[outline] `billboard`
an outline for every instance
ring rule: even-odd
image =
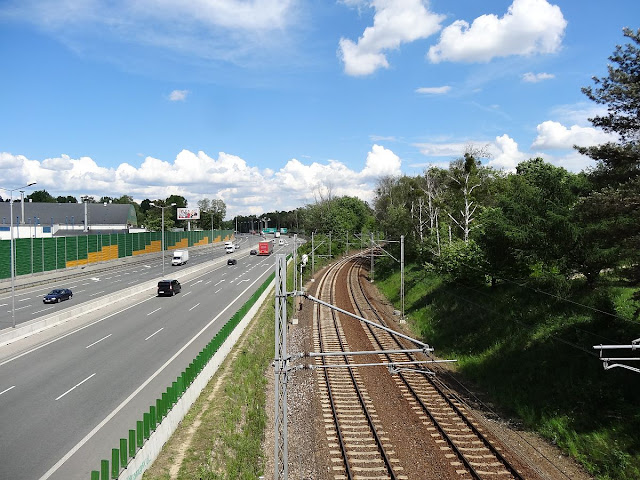
[[[200,220],[200,208],[177,208],[177,220]]]

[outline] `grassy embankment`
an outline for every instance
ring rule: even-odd
[[[274,297],[272,293],[263,306],[247,334],[240,340],[241,344],[226,360],[200,396],[152,466],[143,476],[144,480],[170,480],[169,470],[184,447],[184,441],[192,430],[192,438],[184,454],[178,474],[178,480],[257,479],[264,472],[264,459],[262,445],[267,417],[265,410],[265,371],[269,368],[274,357]]]
[[[619,368],[604,371],[593,344],[628,344],[640,336],[638,317],[640,305],[631,299],[634,290],[616,283],[614,279],[605,279],[594,292],[578,280],[573,281],[562,295],[555,297],[513,284],[473,287],[444,285],[434,274],[430,274],[418,265],[406,267],[405,282],[405,311],[414,334],[436,348],[436,354],[442,358],[458,358],[457,371],[480,387],[500,409],[523,422],[526,427],[538,432],[581,462],[598,480],[640,479],[640,374]],[[394,305],[399,305],[400,277],[394,266],[376,266],[376,284]],[[614,355],[629,356],[631,351],[625,350]]]

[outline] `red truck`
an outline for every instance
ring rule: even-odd
[[[271,241],[260,241],[258,245],[258,255],[269,255],[271,254],[273,249],[273,245]]]

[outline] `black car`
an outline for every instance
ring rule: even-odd
[[[250,255],[257,255],[257,250],[253,249],[251,250],[250,251]]]
[[[171,280],[162,280],[158,282],[157,291],[157,296],[173,296],[181,291],[181,285],[177,279],[173,279]]]
[[[228,265],[235,265],[237,264],[237,260],[235,259],[228,259],[227,264]]]
[[[55,289],[43,297],[43,303],[58,303],[63,300],[71,299],[73,295],[71,289]]]

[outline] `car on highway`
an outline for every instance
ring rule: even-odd
[[[228,259],[227,264],[228,265],[235,265],[237,264],[237,260],[235,259]]]
[[[62,289],[55,289],[50,292],[46,295],[45,295],[43,299],[43,303],[58,303],[63,300],[71,299],[73,295],[71,289],[60,288]]]
[[[253,249],[251,250],[250,251],[250,255],[257,255],[257,250]]]
[[[168,280],[162,280],[158,282],[157,291],[157,296],[173,296],[181,291],[181,285],[178,280],[174,279]]]

